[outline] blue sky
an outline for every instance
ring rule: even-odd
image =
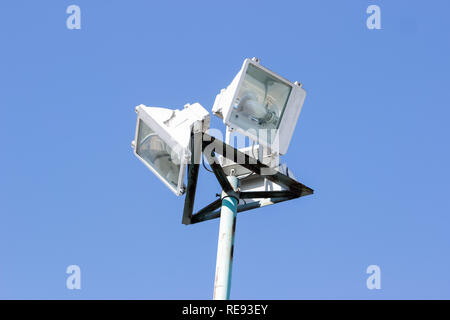
[[[174,196],[133,154],[130,145],[135,129],[135,105],[142,104],[174,108],[198,101],[210,111],[216,94],[230,82],[246,57],[258,56],[262,64],[291,80],[302,82],[308,93],[288,154],[283,157],[300,181],[316,190],[314,195],[238,215],[231,298],[238,299],[387,299],[450,298],[449,214],[450,208],[449,92],[450,52],[449,1],[102,1],[4,1],[0,2],[0,135],[2,150],[0,161],[0,298],[53,299],[208,299],[212,298],[217,242],[218,220],[187,226],[180,224],[184,198]],[[211,173],[202,170],[198,187],[197,207],[212,201],[220,188]],[[80,265],[82,290],[66,289],[66,267],[73,264]],[[66,29],[66,8],[73,3],[81,7],[81,30]],[[381,267],[381,290],[366,289],[366,268],[373,263]],[[380,5],[382,30],[368,30],[366,8],[372,4]],[[220,119],[212,119],[212,126],[224,129]]]

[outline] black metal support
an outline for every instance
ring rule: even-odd
[[[220,208],[222,199],[219,198],[200,210],[194,215],[196,216],[201,215],[205,213],[213,211],[219,208]]]
[[[192,216],[191,224],[192,223],[193,224],[214,219],[220,217],[220,208],[219,210],[215,209],[215,210],[199,212]],[[251,202],[253,203],[243,204],[238,206],[237,211],[238,213],[243,212],[258,208],[264,206],[259,202]],[[290,197],[271,198],[270,203],[274,204],[293,199],[298,198],[294,196]]]
[[[221,165],[219,164],[217,159],[213,153],[211,154],[207,154],[205,155],[211,168],[213,171],[217,179],[223,190],[227,193],[234,191],[226,176],[226,175]]]
[[[186,191],[185,202],[183,213],[182,222],[183,224],[187,225],[191,224],[191,221],[194,205],[199,169],[199,163],[196,163],[195,154],[194,149],[195,151],[195,142],[200,143],[202,137],[202,133],[191,134],[191,160],[188,166],[188,182]]]
[[[276,183],[293,192],[302,196],[308,195],[313,193],[312,189],[279,172],[273,168],[271,168],[257,160],[227,144],[217,139],[206,134],[203,134],[203,152],[215,152],[257,174],[263,176],[270,181]]]
[[[201,143],[203,153],[206,157],[215,175],[223,190],[228,193],[232,193],[237,199],[243,199],[244,203],[238,206],[237,212],[242,212],[261,207],[269,204],[273,204],[312,194],[313,190],[306,186],[268,166],[227,144],[203,132]],[[222,167],[216,159],[215,152],[226,158],[251,171],[285,188],[287,190],[279,191],[253,191],[241,192],[234,190],[230,184]],[[199,164],[195,164],[194,151],[192,156],[191,163],[188,167],[188,182],[183,219],[183,224],[192,224],[217,218],[220,216],[221,199],[216,200],[200,210],[196,213],[192,215],[194,202],[195,192],[198,176]],[[265,201],[246,203],[244,199],[268,199]],[[191,150],[194,150],[194,143],[192,138],[191,145]]]

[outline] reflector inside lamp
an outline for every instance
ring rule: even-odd
[[[249,64],[245,75],[233,105],[230,120],[231,123],[245,130],[278,129],[285,108],[291,91],[292,87],[275,78],[263,70],[252,64]],[[270,143],[271,135],[267,134],[267,142]]]
[[[136,153],[150,165],[153,169],[157,171],[159,175],[171,185],[177,189],[180,171],[180,156],[165,142],[143,121],[139,119],[139,128],[136,149]]]

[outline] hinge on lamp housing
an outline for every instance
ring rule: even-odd
[[[213,114],[219,117],[219,118],[223,119],[223,115],[221,105],[221,101],[226,90],[227,89],[221,89],[220,93],[217,95],[212,109]]]

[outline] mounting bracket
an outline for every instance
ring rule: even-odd
[[[242,212],[261,207],[269,204],[273,204],[313,194],[314,190],[262,163],[258,160],[215,138],[205,133],[199,132],[191,135],[191,151],[201,146],[202,151],[222,188],[225,192],[239,199],[248,199],[259,198],[268,200],[263,203],[259,202],[245,203],[238,206],[237,212]],[[282,186],[286,190],[274,191],[250,191],[242,192],[239,190],[234,190],[228,181],[227,177],[215,154],[216,153],[258,175],[262,176],[268,180]],[[199,159],[194,158],[194,152],[192,152],[191,162],[188,165],[188,180],[186,192],[182,223],[187,225],[218,218],[220,215],[220,208],[222,199],[217,199],[194,214],[193,213],[194,203],[199,170]]]

